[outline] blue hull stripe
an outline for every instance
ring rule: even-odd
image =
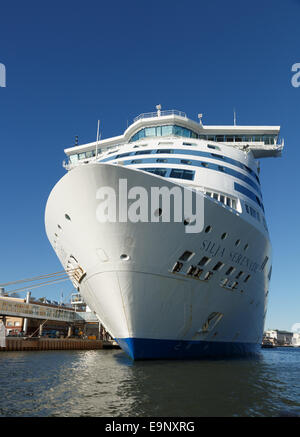
[[[220,357],[243,356],[256,354],[260,349],[259,345],[252,343],[224,342],[194,341],[160,340],[156,339],[130,338],[116,338],[116,340],[122,349],[134,360],[153,359],[186,359],[212,357],[210,358]]]

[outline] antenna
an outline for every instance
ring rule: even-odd
[[[161,114],[161,106],[162,108],[161,104],[157,104],[159,105],[156,105],[157,113],[158,118]]]
[[[97,131],[96,147],[96,158],[98,154],[98,146],[99,136],[100,124],[100,120],[98,120]]]
[[[234,115],[233,113],[234,117],[234,126],[236,126],[236,114],[235,107],[233,111],[234,111]]]
[[[203,114],[201,113],[199,113],[198,116],[200,126],[203,127],[202,120]]]
[[[75,136],[75,146],[78,146],[78,136]]]

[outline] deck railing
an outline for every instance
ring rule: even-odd
[[[135,122],[141,119],[157,117],[164,116],[173,115],[177,115],[182,117],[187,118],[186,113],[176,110],[166,110],[164,111],[160,111],[145,113],[143,113],[138,116],[134,118],[134,122]]]

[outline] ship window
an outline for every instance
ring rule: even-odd
[[[129,153],[125,153],[117,155],[116,158],[118,158],[130,156],[131,152],[127,152]]]
[[[216,137],[216,141],[219,142],[223,142],[224,140],[224,135],[217,135]]]
[[[234,137],[232,136],[226,136],[225,139],[227,142],[234,142]]]
[[[242,142],[242,137],[235,136],[235,142]]]
[[[213,274],[214,273],[210,271],[206,273],[204,277],[204,281],[205,279],[206,281],[210,279],[212,276]]]
[[[161,163],[166,163],[169,161],[166,159],[162,158],[158,158],[156,161],[156,162]]]
[[[219,197],[217,193],[213,193],[213,198],[216,200],[218,200],[218,196]]]
[[[167,171],[168,170],[162,169],[160,169],[158,168],[154,170],[154,174],[164,177],[166,175]]]
[[[214,271],[218,271],[225,265],[221,262],[218,262],[213,268]]]
[[[191,257],[195,254],[189,251],[185,251],[180,257],[179,260],[182,261],[186,261],[190,259],[191,259]]]
[[[219,150],[221,149],[217,146],[212,145],[208,144],[207,147],[211,149]]]
[[[246,251],[248,248],[249,247],[247,243],[244,247],[244,251]]]
[[[164,136],[172,135],[173,131],[173,126],[161,126],[161,135]]]
[[[197,268],[194,274],[194,278],[195,277],[199,278],[201,275],[203,271],[203,269],[201,269]]]
[[[181,144],[188,146],[197,146],[197,144],[195,143],[190,143],[184,142]]]
[[[95,150],[91,150],[93,151],[87,151],[86,153],[86,157],[89,158],[96,156],[95,155]]]
[[[232,289],[236,289],[238,285],[238,282],[234,282],[232,285]]]
[[[222,166],[218,166],[219,171],[225,172],[225,168]]]
[[[270,281],[272,273],[272,266],[271,265],[268,275],[269,282]]]
[[[224,195],[220,195],[220,203],[221,201],[224,205],[225,201],[225,196]]]
[[[191,160],[181,159],[181,163],[187,165],[191,165],[192,163],[192,161]]]
[[[136,155],[149,154],[152,152],[149,150],[139,150],[141,151],[136,151],[134,154]]]
[[[222,234],[221,239],[223,240],[227,237],[227,233],[226,232]]]
[[[239,238],[237,241],[236,239],[235,245],[236,247],[239,246],[240,242]]]
[[[140,170],[155,174],[163,177],[166,175],[167,171],[167,169],[159,168],[152,168],[148,167],[150,168],[140,168]]]
[[[196,273],[197,267],[195,266],[190,266],[187,272],[187,275],[191,276],[194,275],[195,271]]]
[[[132,164],[136,164],[141,163],[144,161],[141,159],[134,159],[136,160],[132,160],[131,163]]]
[[[230,207],[231,207],[231,199],[228,197],[226,197],[226,205]]]
[[[206,168],[208,167],[208,163],[204,162],[201,162],[201,165]]]
[[[70,162],[74,164],[75,163],[78,161],[78,155],[76,154],[72,154],[74,155],[70,155],[69,159],[70,157]]]
[[[207,265],[210,260],[210,258],[204,256],[200,261],[198,264],[200,266],[202,266]]]
[[[205,194],[210,197],[212,196],[212,193],[210,192],[206,192]]]
[[[156,128],[154,127],[148,127],[150,128],[145,128],[145,136],[147,137],[152,136],[156,136]]]
[[[71,219],[69,215],[67,214],[65,214],[65,218],[70,221],[71,221]]]
[[[182,170],[180,169],[172,169],[171,174],[170,172],[170,177],[175,178],[182,178]]]
[[[157,154],[162,153],[169,154],[173,153],[173,150],[169,149],[158,149],[156,152]]]
[[[184,179],[193,180],[195,172],[194,171],[179,169],[172,169],[169,177],[174,178]]]
[[[179,272],[182,268],[183,267],[183,263],[178,262],[177,261],[173,267],[172,272]]]
[[[210,225],[205,228],[205,233],[209,233],[211,231],[212,227]]]
[[[261,270],[263,270],[269,258],[267,257],[269,256],[266,256],[261,266]]]
[[[249,278],[250,280],[251,275],[247,275],[247,276],[244,281],[245,283],[248,282]]]
[[[227,270],[226,275],[231,275],[235,269],[234,267],[231,267]]]
[[[242,271],[240,271],[236,277],[236,279],[238,279],[242,276],[244,272]]]

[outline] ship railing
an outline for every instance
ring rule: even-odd
[[[163,116],[176,115],[186,118],[187,118],[187,116],[184,112],[176,110],[167,110],[163,111],[159,111],[146,113],[143,113],[138,116],[134,118],[134,122],[135,122],[142,119],[149,118],[158,117]]]

